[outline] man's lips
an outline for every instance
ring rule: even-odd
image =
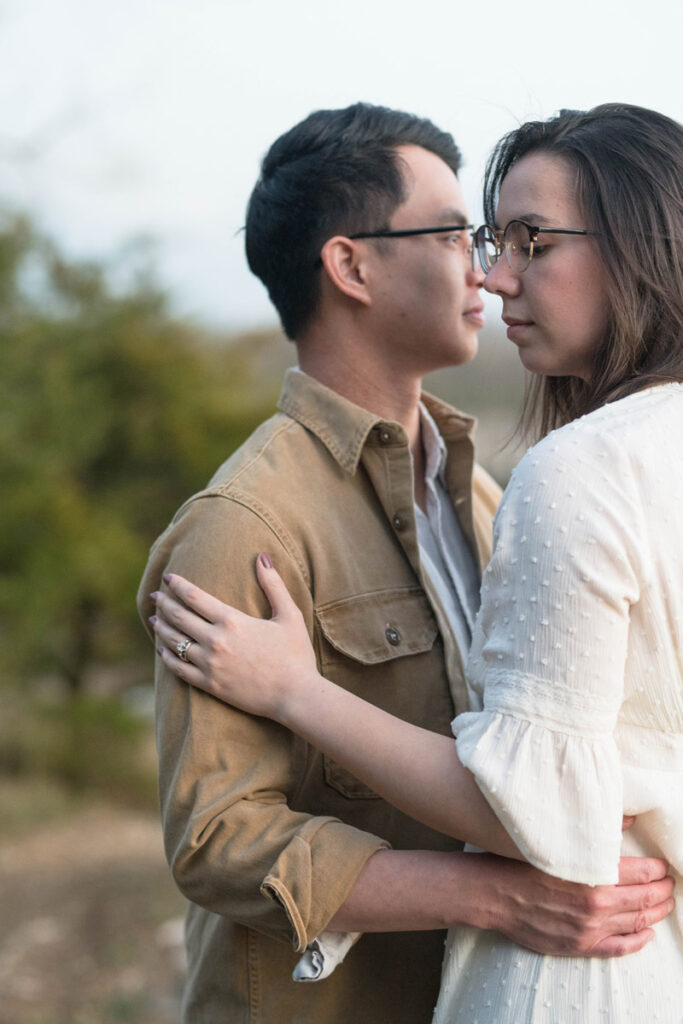
[[[484,304],[478,304],[463,311],[463,317],[472,323],[479,327],[483,326],[485,321],[484,318]]]

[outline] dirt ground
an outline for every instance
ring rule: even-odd
[[[0,1024],[175,1024],[179,1019],[179,1003],[183,972],[182,939],[183,901],[172,883],[162,850],[157,816],[100,805],[79,807],[59,819],[11,831],[0,838]]]

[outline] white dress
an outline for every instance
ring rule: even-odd
[[[589,884],[615,883],[619,855],[659,855],[669,861],[676,879],[677,911],[656,927],[656,938],[639,953],[612,960],[542,957],[518,947],[498,933],[459,928],[449,935],[435,1024],[625,1024],[679,1024],[683,1019],[683,506],[683,385],[670,383],[617,401],[556,431],[527,452],[510,479],[496,519],[493,558],[485,574],[468,672],[472,712],[460,715],[453,723],[460,758],[527,859],[546,873]],[[621,838],[621,812],[638,814],[636,826]]]

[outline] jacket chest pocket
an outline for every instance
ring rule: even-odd
[[[419,689],[434,672],[425,671],[424,659],[429,657],[438,634],[438,627],[430,605],[422,589],[417,586],[367,593],[327,604],[316,609],[320,633],[319,653],[322,673],[352,692],[402,718],[412,719]],[[323,756],[324,782],[349,799],[379,799],[374,792],[329,758]]]

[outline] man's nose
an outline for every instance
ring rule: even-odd
[[[485,285],[486,278],[484,273],[478,263],[477,263],[476,267],[468,269],[466,276],[467,284],[470,287],[475,287],[478,289]]]

